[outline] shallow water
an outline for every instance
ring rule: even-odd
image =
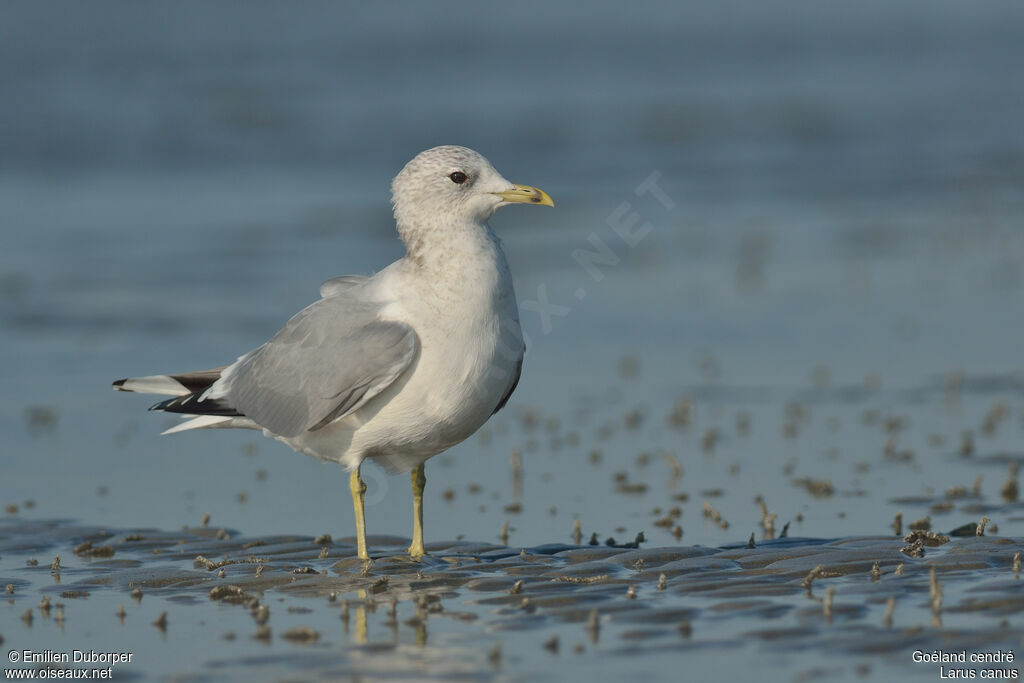
[[[674,676],[684,665],[713,678],[904,677],[936,678],[934,668],[909,662],[913,649],[1018,647],[1021,622],[1009,558],[1024,536],[1024,508],[1008,484],[1024,456],[1024,371],[1020,359],[1024,199],[1020,3],[868,2],[839,10],[795,1],[770,6],[730,2],[597,7],[592,13],[521,2],[513,13],[465,8],[309,6],[303,15],[270,3],[250,3],[245,15],[215,2],[160,9],[111,2],[107,11],[28,4],[8,7],[0,30],[0,353],[1,505],[10,506],[0,549],[0,581],[16,585],[12,602],[0,606],[0,632],[9,648],[137,647],[139,677],[303,679],[316,673],[484,678]],[[334,569],[348,547],[336,542],[322,561],[308,539],[353,533],[345,473],[244,432],[157,436],[174,418],[144,412],[151,399],[110,392],[116,377],[221,365],[263,341],[333,275],[371,272],[402,254],[387,207],[389,179],[417,150],[452,142],[477,147],[510,179],[543,187],[556,199],[556,209],[505,209],[492,222],[505,242],[521,302],[551,302],[546,319],[530,304],[521,311],[530,353],[514,400],[483,431],[427,465],[426,532],[438,555],[490,556],[472,571],[430,562],[417,589],[414,566],[379,561],[373,577],[392,577],[358,643],[359,584],[344,584],[354,568]],[[697,554],[701,572],[670,574],[667,591],[656,591],[657,573],[620,568],[601,584],[551,583],[537,567],[569,568],[573,550],[549,548],[538,560],[494,559],[503,550],[572,543],[576,520],[583,540],[628,542],[644,531],[643,553]],[[246,609],[208,600],[216,575],[191,568],[195,553],[239,557],[239,543],[276,536],[301,539],[268,566],[265,600],[272,611],[270,644],[249,639],[256,625]],[[367,466],[369,533],[405,537],[411,527],[408,479]],[[986,538],[957,538],[916,560],[901,558],[891,525],[896,514],[944,532],[990,517]],[[817,563],[850,566],[852,573],[815,581],[814,596],[835,585],[833,624],[799,584]],[[410,624],[418,594],[441,594],[444,610],[476,619],[430,615],[425,647]],[[85,598],[61,598],[47,566],[60,553],[63,585],[110,577]],[[932,626],[924,567],[937,562],[945,591],[941,626]],[[37,612],[30,630],[20,618],[45,593],[64,603],[64,630]],[[113,559],[75,557],[74,545],[105,532],[118,546]],[[596,645],[576,612],[589,601],[608,605]],[[350,606],[350,631],[314,583],[331,581]],[[776,550],[799,554],[776,576],[747,560]],[[743,550],[751,532],[763,541],[765,518],[791,538]],[[526,613],[504,589],[518,577],[538,610]],[[234,538],[217,542],[194,531],[205,515]],[[299,577],[293,591],[285,564],[306,562],[328,575]],[[280,636],[302,624],[317,630],[317,643],[296,644]],[[630,245],[613,229],[624,220],[645,232]],[[881,625],[887,596],[897,597],[892,630]],[[142,603],[132,602],[126,584],[149,580]],[[397,632],[387,624],[391,594],[399,598]],[[243,580],[251,567],[231,564],[225,581]],[[161,543],[123,542],[133,528]],[[183,541],[181,558],[150,554]],[[166,634],[149,625],[161,611],[169,612]],[[959,609],[992,593],[1000,604]],[[402,542],[381,540],[377,554],[396,552]],[[647,623],[647,610],[666,610],[665,622]],[[876,585],[869,574],[876,559],[885,573]],[[557,655],[542,645],[557,634]]]
[[[857,678],[869,675],[918,680],[937,679],[941,664],[914,661],[914,652],[933,650],[999,658],[969,667],[978,670],[1018,671],[1020,666],[1004,659],[1020,645],[1020,633],[1006,626],[1024,611],[1024,583],[1011,567],[1023,544],[1007,539],[968,536],[926,549],[923,559],[906,556],[902,539],[878,536],[828,540],[789,538],[760,542],[754,548],[656,547],[639,549],[557,544],[524,548],[465,542],[430,544],[430,556],[417,563],[402,555],[405,539],[371,537],[373,565],[358,561],[352,540],[295,536],[249,537],[225,529],[108,529],[57,522],[8,519],[0,528],[4,575],[9,577],[6,611],[22,614],[22,622],[8,631],[9,646],[35,652],[132,652],[132,660],[113,664],[119,679],[166,671],[189,680],[341,677],[536,680],[562,677],[566,672],[612,678],[659,673],[661,659],[684,656],[689,674],[703,677],[750,676],[753,661],[762,675],[795,674],[800,680]],[[51,668],[92,668],[88,664],[62,663],[49,653]],[[57,569],[46,558],[59,554]]]

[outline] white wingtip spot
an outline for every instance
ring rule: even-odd
[[[166,374],[120,380],[113,385],[115,390],[140,393],[179,396],[190,394],[190,390]]]

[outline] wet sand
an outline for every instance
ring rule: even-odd
[[[132,662],[115,665],[117,679],[158,676],[191,680],[332,678],[366,674],[371,678],[486,679],[558,677],[591,670],[620,676],[668,658],[727,671],[726,657],[757,666],[766,677],[791,671],[794,657],[802,661],[801,680],[869,674],[937,678],[939,664],[912,662],[914,650],[977,653],[1020,651],[1024,586],[1019,574],[1023,540],[978,536],[927,539],[880,536],[834,539],[784,538],[725,546],[620,547],[555,544],[525,548],[466,542],[429,544],[430,557],[415,563],[402,554],[408,539],[371,535],[372,564],[358,561],[352,540],[304,536],[249,537],[234,530],[192,527],[176,531],[98,528],[67,522],[6,517],[0,524],[0,583],[8,587],[0,614],[4,649],[61,650],[61,642],[84,651],[134,651]],[[187,649],[197,635],[208,642],[202,649]]]

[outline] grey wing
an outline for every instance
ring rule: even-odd
[[[221,396],[236,410],[276,435],[288,437],[321,428],[333,420],[352,413],[395,381],[409,368],[418,351],[418,339],[413,329],[403,322],[379,320],[379,307],[344,296],[332,296],[316,302],[297,314],[267,343],[243,357],[224,373],[222,385],[211,392],[210,398]]]

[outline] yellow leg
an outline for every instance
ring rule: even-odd
[[[413,539],[408,552],[414,558],[422,558],[425,554],[425,550],[423,538],[423,492],[426,482],[424,465],[420,464],[412,470],[411,475],[414,508],[413,525]]]
[[[350,488],[353,500],[357,535],[357,549],[359,558],[365,560],[370,559],[367,551],[365,527],[364,504],[364,495],[367,487],[360,476],[360,468],[357,467],[351,471],[350,480]]]

